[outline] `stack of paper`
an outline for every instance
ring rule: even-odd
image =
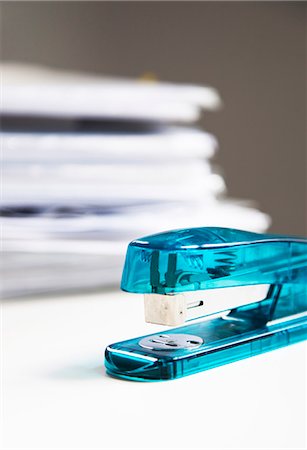
[[[217,140],[211,135],[190,125],[198,119],[202,109],[216,109],[220,102],[218,94],[212,88],[92,77],[33,67],[2,65],[3,82],[1,147],[3,164],[2,177],[3,192],[1,210],[3,229],[3,293],[6,297],[67,289],[94,288],[119,284],[122,265],[127,244],[132,238],[169,229],[199,226],[225,226],[263,232],[269,224],[269,217],[254,209],[226,199],[224,179],[212,169],[211,159],[217,148]]]

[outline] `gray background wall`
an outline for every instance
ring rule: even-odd
[[[162,80],[213,85],[220,91],[224,102],[223,111],[205,114],[202,120],[203,127],[216,134],[220,142],[220,151],[216,161],[223,167],[230,195],[255,200],[261,209],[271,214],[273,221],[272,232],[305,234],[306,215],[306,2],[296,2],[105,2],[1,2],[1,52],[4,59],[48,64],[52,66],[134,77],[149,71],[153,72]]]

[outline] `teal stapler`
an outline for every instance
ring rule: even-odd
[[[307,239],[287,236],[259,234],[231,229],[210,227],[177,230],[153,235],[132,241],[128,246],[121,287],[124,291],[145,294],[145,321],[175,327],[166,331],[124,341],[108,346],[105,353],[106,371],[112,376],[134,380],[148,381],[174,379],[282,347],[306,339],[307,323],[306,307],[307,299]]]

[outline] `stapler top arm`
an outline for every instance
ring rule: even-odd
[[[258,319],[266,321],[303,312],[306,308],[307,286],[307,239],[275,235],[260,234],[225,228],[209,228],[185,229],[162,233],[142,238],[131,242],[128,248],[122,279],[121,288],[126,291],[145,294],[145,315],[147,311],[147,321],[171,325],[179,324],[187,320],[186,312],[189,308],[189,294],[194,294],[194,301],[201,298],[206,302],[206,293],[198,291],[210,291],[219,288],[231,288],[243,286],[270,285],[260,309],[257,301],[252,303],[253,307],[249,306],[244,309],[255,312],[256,305]],[[172,311],[171,317],[164,314],[165,310]],[[203,315],[203,309],[199,308],[199,316]]]

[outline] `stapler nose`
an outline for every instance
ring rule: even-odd
[[[108,347],[105,352],[105,364],[107,371],[111,371],[113,375],[121,374],[125,373],[129,378],[133,377],[137,378],[141,375],[139,374],[148,373],[152,375],[150,376],[154,376],[154,372],[160,370],[157,368],[158,362],[157,358],[152,358],[135,354],[132,352],[127,351],[127,352],[114,348],[111,349]]]

